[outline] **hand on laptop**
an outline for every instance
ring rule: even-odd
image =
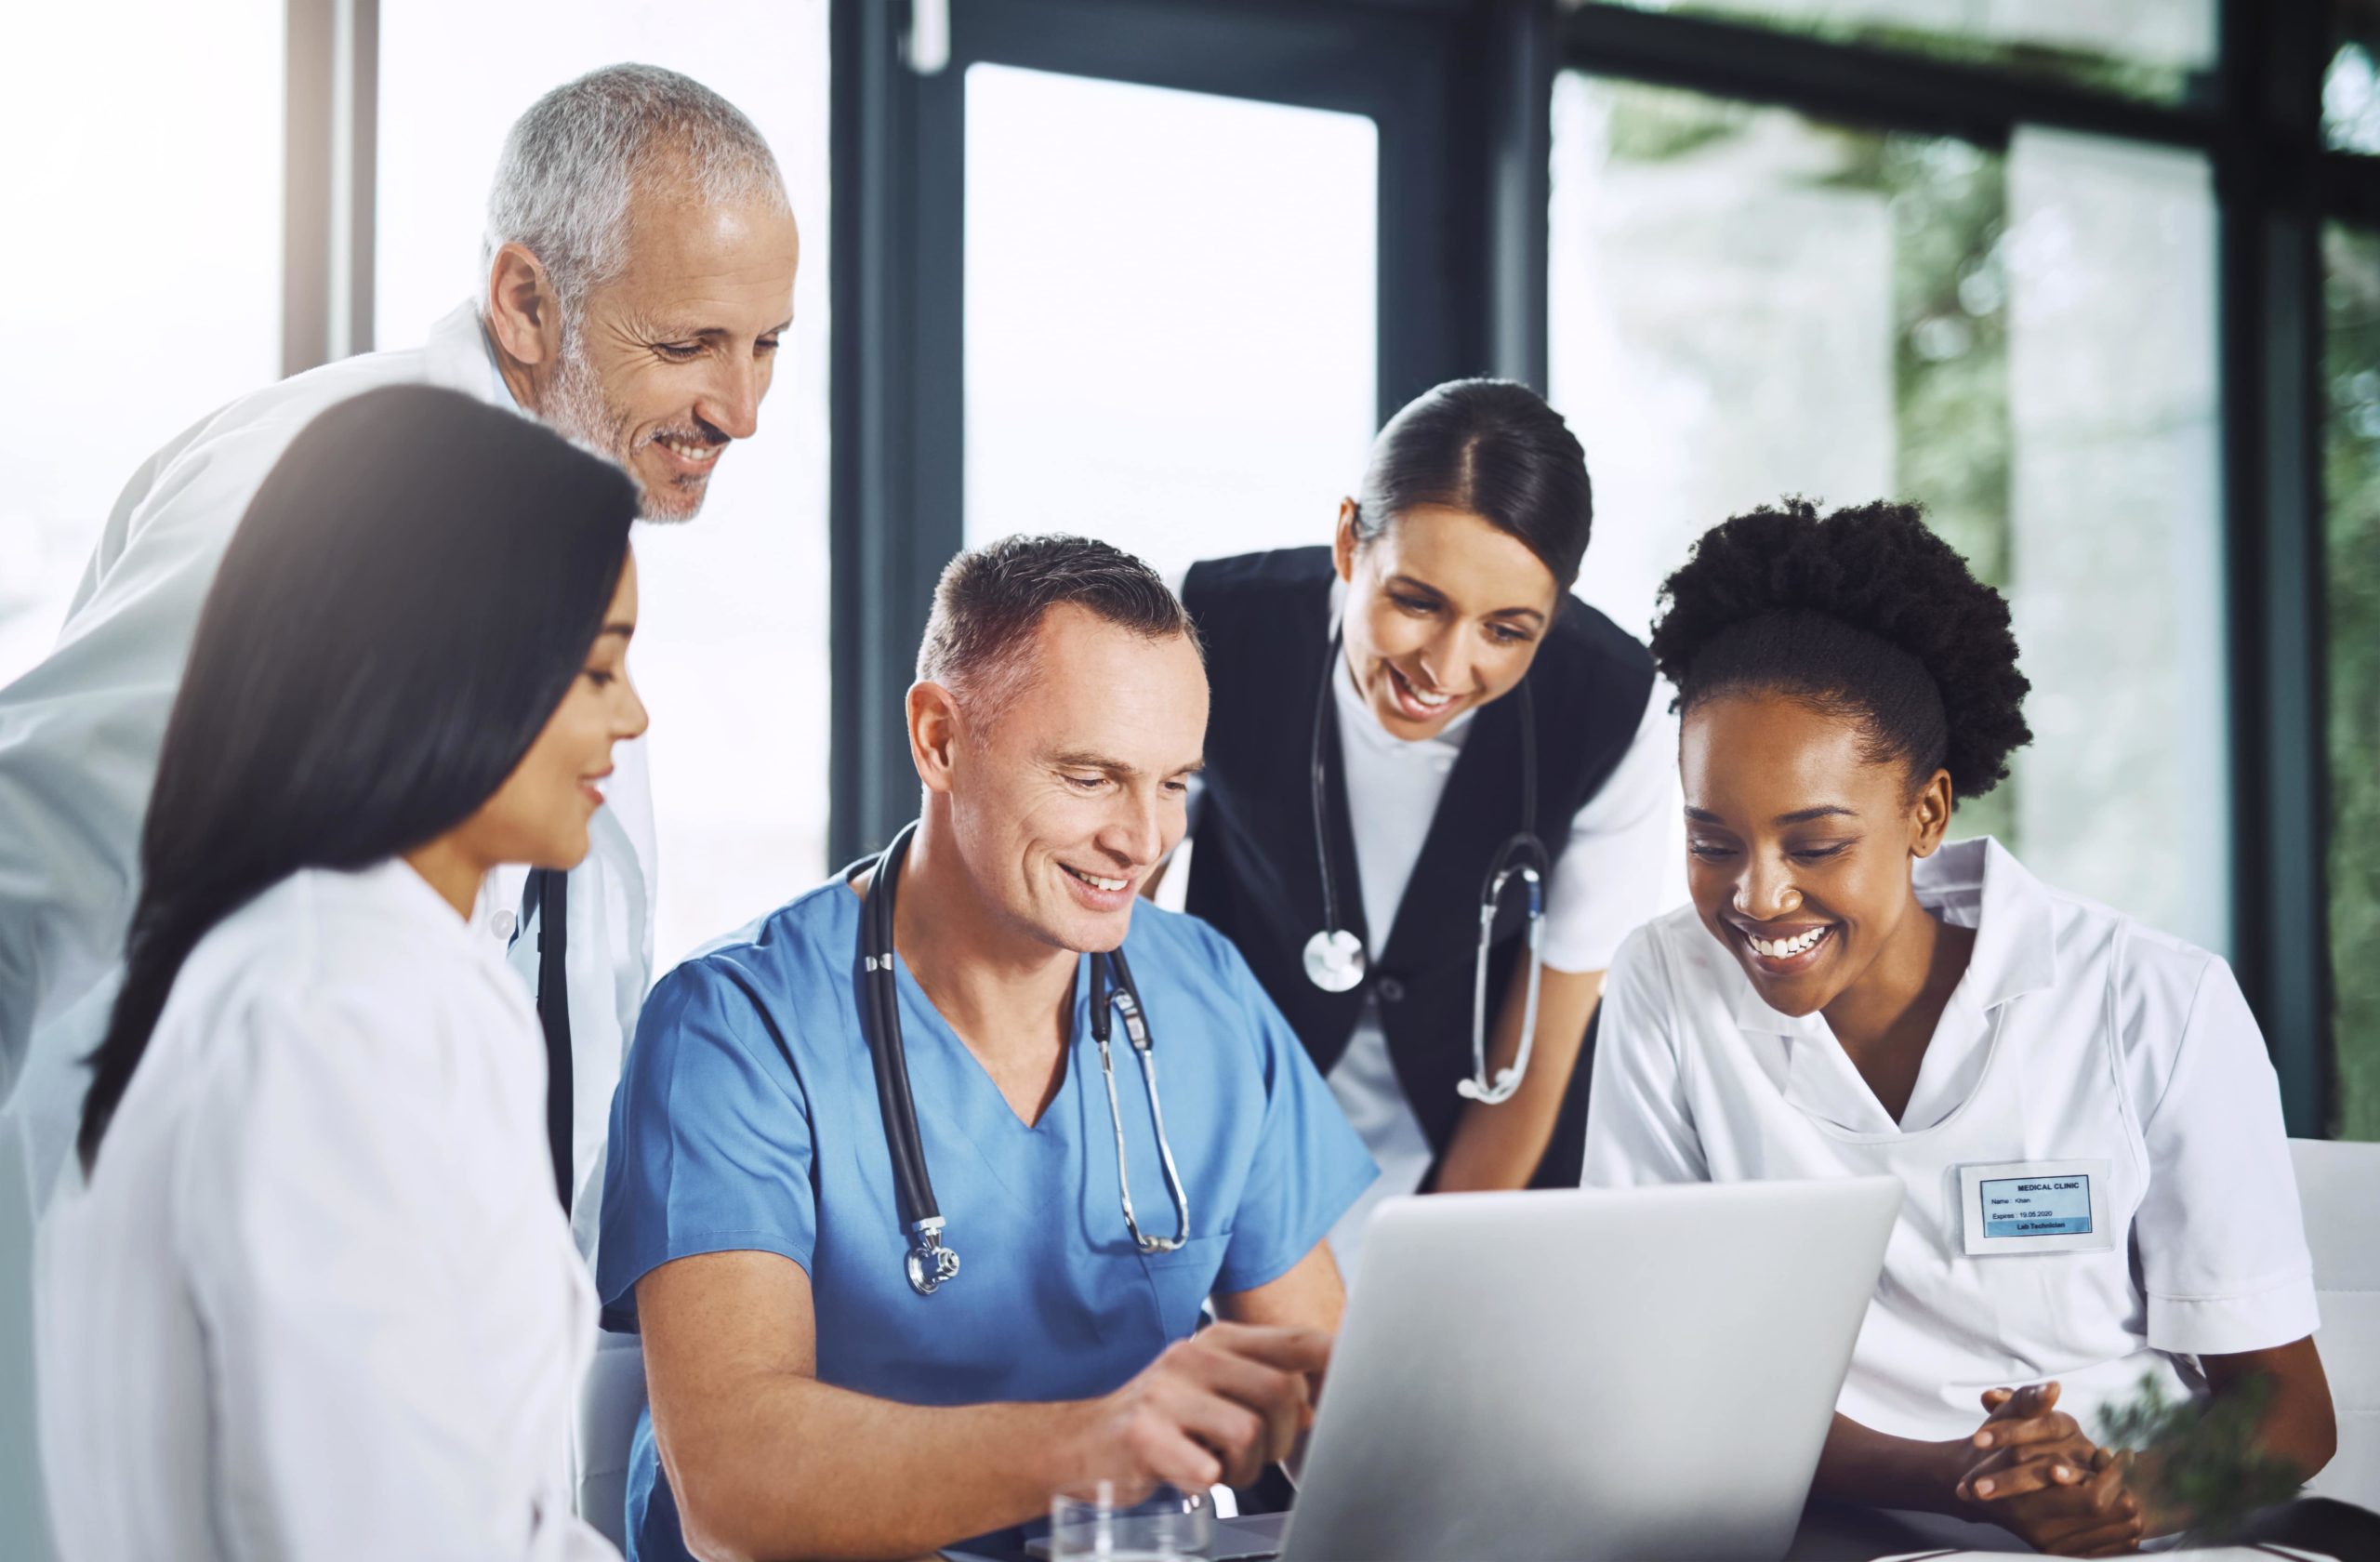
[[[1332,1337],[1317,1330],[1222,1322],[1170,1346],[1155,1362],[1111,1395],[1091,1402],[1075,1463],[1084,1480],[1112,1479],[1130,1489],[1166,1481],[1187,1491],[1220,1484],[1250,1485],[1267,1464],[1285,1459],[1313,1421],[1313,1400],[1308,1383],[1327,1368]]]
[[[2092,1444],[2070,1416],[2055,1410],[2059,1387],[2055,1382],[2016,1390],[1996,1389],[1984,1394],[1987,1421],[1971,1440],[1981,1455],[1960,1481],[1956,1492],[1977,1516],[2010,1530],[2037,1549],[2057,1555],[2095,1556],[2117,1555],[2135,1550],[2143,1529],[2141,1504],[2126,1485],[2127,1467],[2119,1455]]]

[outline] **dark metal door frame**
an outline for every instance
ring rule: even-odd
[[[1537,0],[1490,0],[1484,4],[1363,4],[1327,0],[950,0],[950,60],[935,73],[919,74],[902,59],[909,7],[869,0],[835,0],[832,174],[836,205],[833,267],[833,732],[830,841],[838,861],[875,847],[915,811],[917,791],[901,708],[936,575],[963,543],[963,256],[964,77],[970,64],[986,62],[1366,114],[1379,135],[1379,411],[1382,417],[1428,386],[1456,376],[1499,373],[1542,386],[1553,7]]]

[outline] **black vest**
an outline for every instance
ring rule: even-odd
[[[1376,998],[1396,1077],[1433,1149],[1443,1156],[1460,1114],[1456,1083],[1469,1075],[1480,898],[1494,854],[1522,825],[1520,701],[1508,696],[1476,711],[1385,941],[1366,927],[1339,743],[1325,743],[1327,804],[1342,921],[1373,955],[1363,985],[1339,995],[1316,987],[1303,973],[1302,947],[1323,922],[1320,864],[1313,823],[1309,766],[1316,706],[1329,658],[1330,549],[1319,546],[1208,561],[1193,566],[1182,594],[1204,642],[1211,699],[1202,802],[1185,905],[1231,938],[1324,1073],[1343,1054],[1368,993]],[[1654,679],[1649,652],[1599,612],[1574,599],[1564,602],[1528,674],[1538,726],[1538,832],[1557,863],[1567,845],[1571,819],[1618,766],[1641,722]],[[1588,1057],[1583,1051],[1539,1174],[1541,1185],[1576,1185],[1581,1162]],[[1523,895],[1507,890],[1489,969],[1489,1025],[1501,1011],[1523,942]]]

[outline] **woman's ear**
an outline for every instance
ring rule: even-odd
[[[1940,846],[1946,835],[1953,814],[1954,790],[1947,769],[1937,769],[1917,791],[1911,814],[1911,854],[1919,858],[1929,857]]]
[[[1351,582],[1357,544],[1356,524],[1358,510],[1356,503],[1352,497],[1342,498],[1333,544],[1334,561],[1338,577],[1342,583]]]

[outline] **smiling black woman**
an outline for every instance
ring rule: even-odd
[[[1990,839],[1945,844],[1957,801],[1991,790],[2030,735],[2007,604],[1908,506],[1876,503],[1827,516],[1794,499],[1715,527],[1667,585],[1652,651],[1678,689],[1691,904],[1639,930],[1613,960],[1590,1115],[1585,1181],[1593,1186],[1892,1173],[1908,1194],[1817,1476],[1817,1496],[1991,1522],[2058,1555],[2112,1555],[2195,1517],[2159,1479],[2164,1449],[2103,1450],[2088,1436],[2096,1410],[2132,1396],[2146,1374],[2180,1397],[2262,1397],[2259,1449],[2301,1476],[2321,1468],[2336,1443],[2332,1401],[2313,1341],[2315,1297],[2274,1074],[2238,985],[2222,959],[2037,880]]]

